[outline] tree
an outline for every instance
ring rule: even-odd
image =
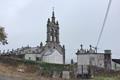
[[[6,35],[4,27],[1,27],[0,25],[0,44],[4,45],[7,44],[8,44],[6,37],[7,39],[7,35]]]

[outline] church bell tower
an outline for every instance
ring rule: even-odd
[[[55,14],[53,9],[52,13],[52,17],[50,18],[48,18],[47,25],[47,36],[46,45],[44,47],[42,55],[43,53],[43,60],[44,62],[53,63],[61,64],[65,64],[65,46],[64,45],[62,46],[60,45],[59,34],[59,24],[55,17]]]
[[[58,21],[55,20],[55,15],[53,10],[51,19],[49,18],[48,17],[47,26],[47,41],[45,42],[50,43],[55,43],[59,44],[59,25]]]

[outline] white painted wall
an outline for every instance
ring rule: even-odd
[[[78,66],[81,65],[93,65],[99,67],[104,67],[104,54],[79,54],[77,57]]]
[[[89,55],[83,55],[81,54],[77,56],[77,59],[78,65],[89,65]]]
[[[55,49],[48,49],[44,55],[43,54],[42,61],[45,62],[50,63],[63,64],[63,55],[62,55]],[[29,53],[27,54],[25,54],[25,60],[29,60],[36,61],[37,56],[38,57],[41,58],[41,54]]]
[[[96,58],[96,63],[98,67],[100,67],[104,68],[104,54],[100,53],[102,54],[98,54]]]
[[[49,49],[45,54],[43,57],[43,62],[51,63],[62,64],[63,64],[63,55],[60,54],[57,50],[53,49]]]
[[[25,54],[25,59],[28,60],[36,61],[36,54]]]

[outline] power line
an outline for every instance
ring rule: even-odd
[[[100,42],[103,31],[107,20],[108,15],[110,8],[112,0],[109,0],[109,1],[106,13],[104,19],[100,33],[98,37],[97,43],[96,46],[96,50]]]

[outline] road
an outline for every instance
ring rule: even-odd
[[[0,80],[22,80],[22,79],[11,77],[0,75]]]

